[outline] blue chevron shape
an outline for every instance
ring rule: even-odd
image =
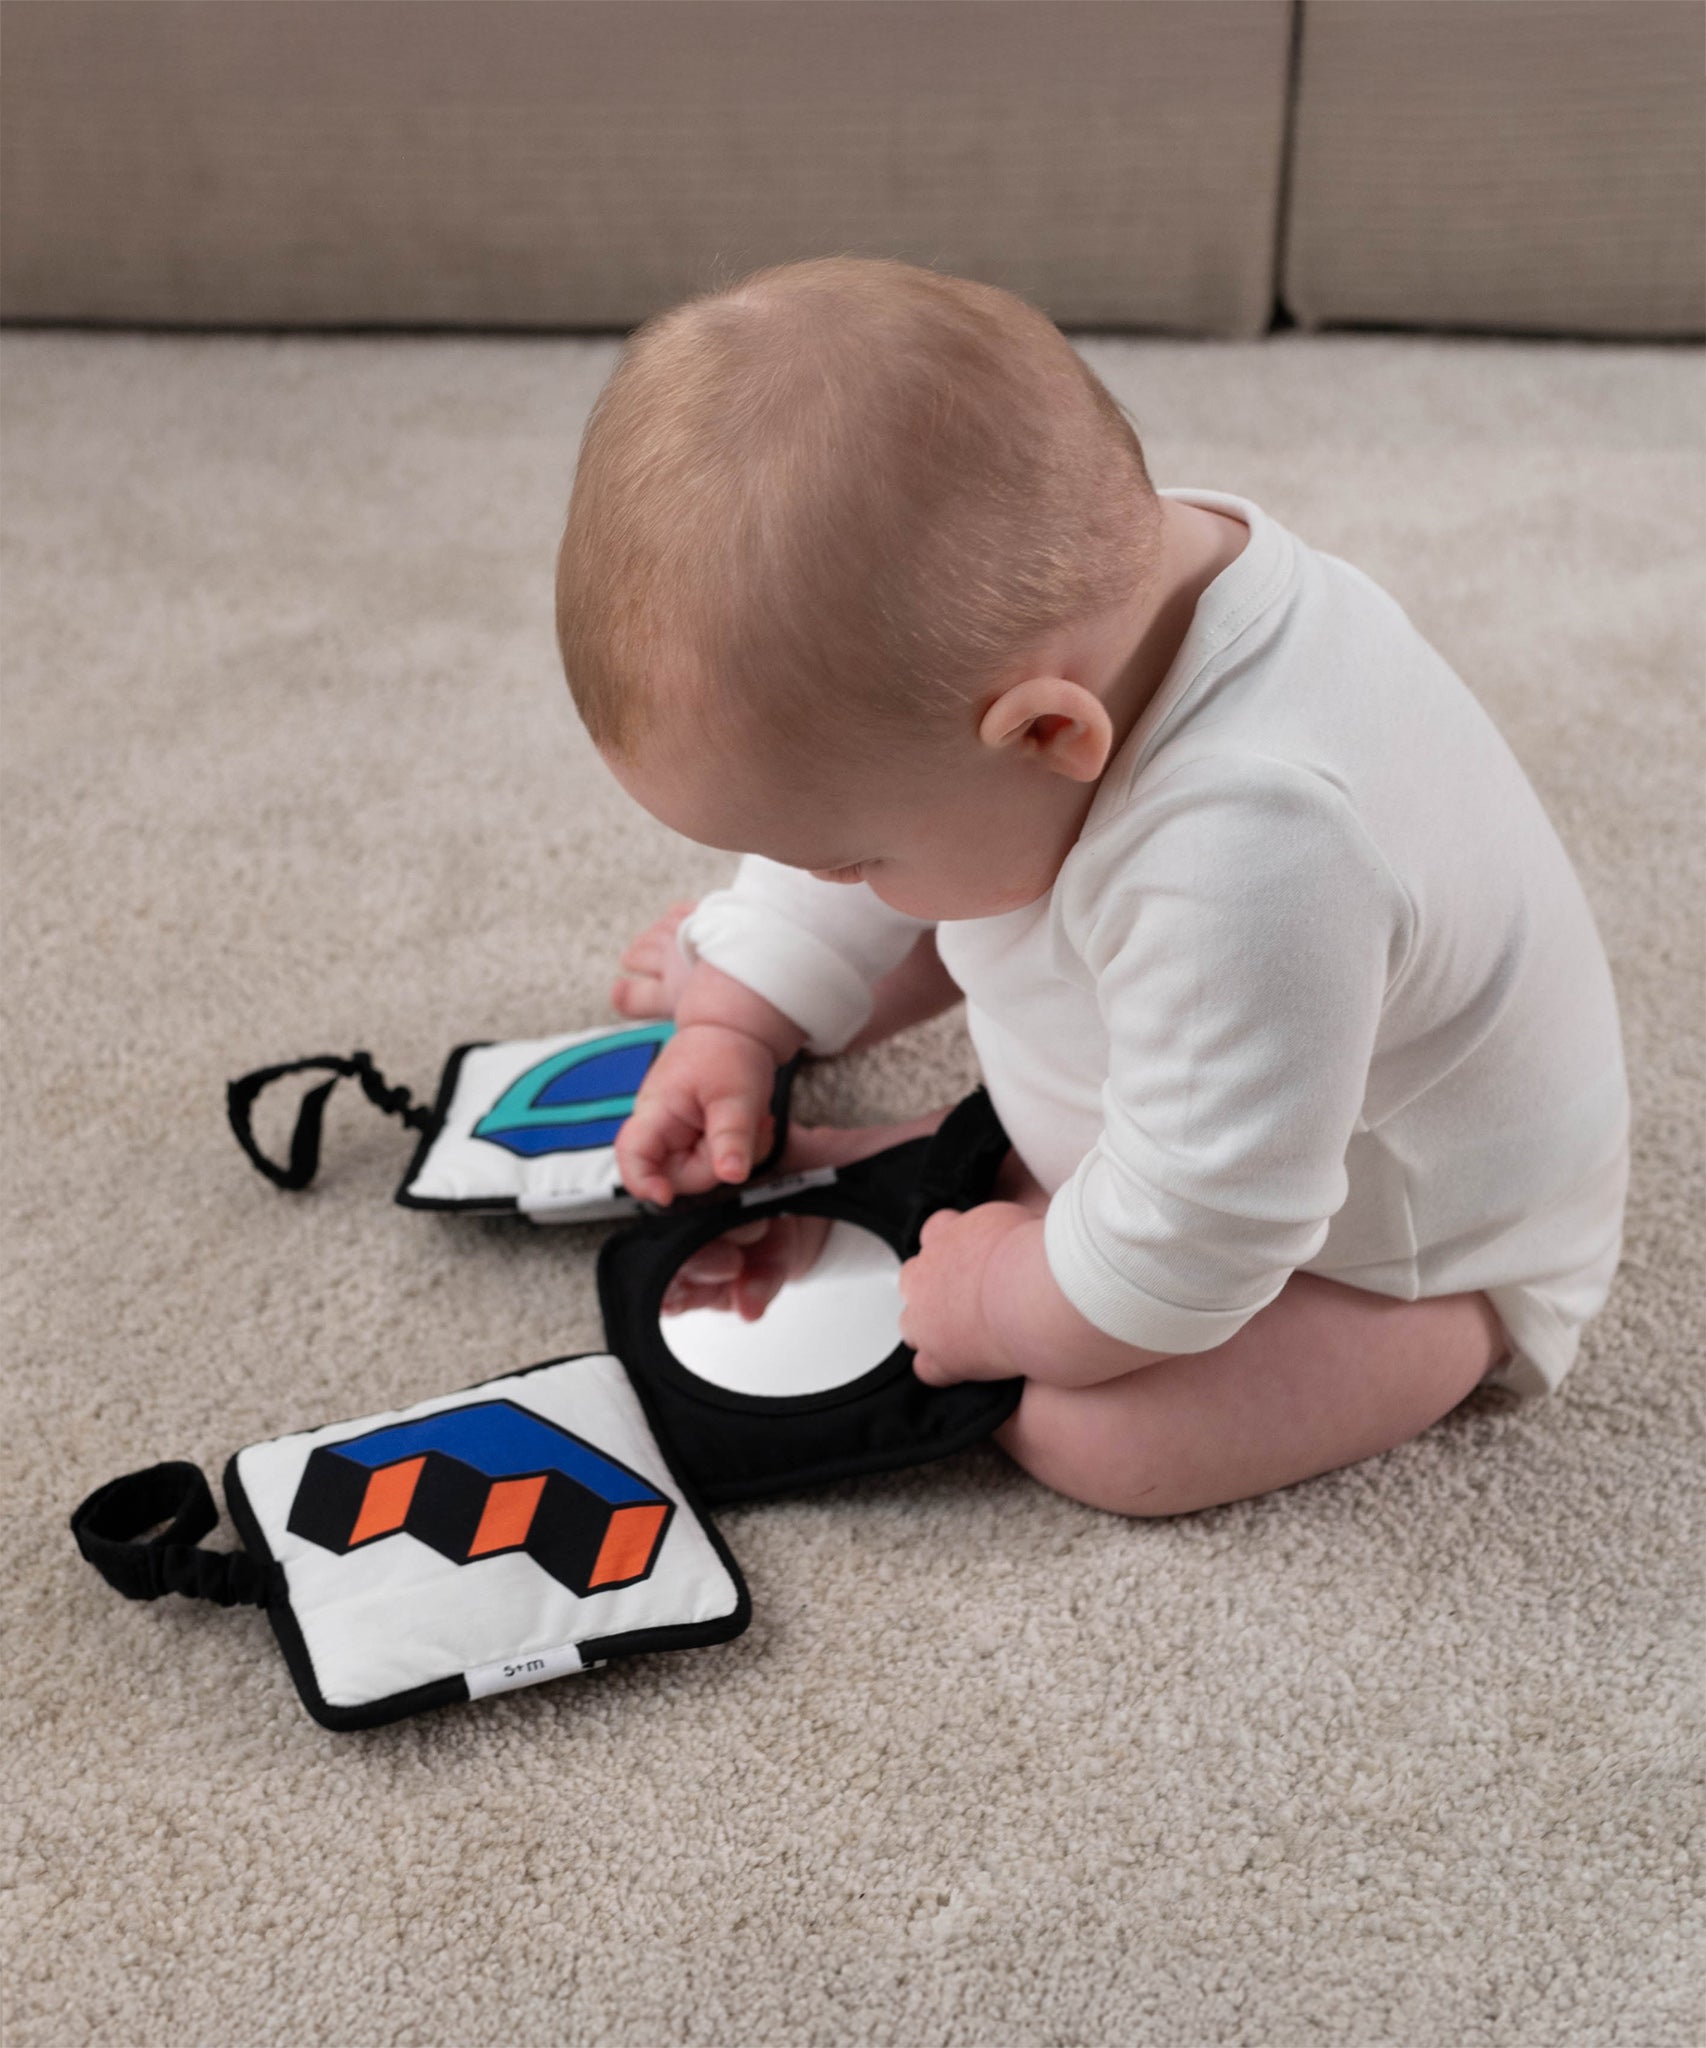
[[[339,1556],[408,1537],[458,1566],[476,1566],[493,1557],[521,1553],[580,1598],[643,1580],[651,1574],[676,1505],[667,1494],[614,1457],[517,1402],[497,1397],[366,1430],[350,1438],[315,1445],[299,1480],[286,1525],[290,1533]]]
[[[589,1039],[553,1055],[521,1074],[473,1126],[471,1135],[523,1157],[601,1149],[612,1144],[654,1059],[675,1028],[673,1020],[661,1020]]]
[[[656,1487],[561,1427],[503,1398],[449,1408],[409,1422],[385,1426],[326,1446],[338,1456],[373,1470],[433,1450],[453,1456],[486,1478],[500,1478],[555,1469],[609,1505],[664,1500]]]

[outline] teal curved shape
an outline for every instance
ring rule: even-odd
[[[658,1021],[606,1034],[566,1048],[523,1072],[472,1127],[471,1135],[525,1158],[608,1147],[632,1109],[638,1089],[658,1052],[675,1030],[673,1020]]]

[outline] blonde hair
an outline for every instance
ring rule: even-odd
[[[704,735],[716,727],[821,749],[828,726],[843,747],[891,721],[935,729],[1044,637],[1127,598],[1155,559],[1161,516],[1136,433],[1114,399],[1045,314],[1004,290],[891,260],[837,256],[765,268],[651,317],[631,335],[585,429],[558,562],[556,630],[572,696],[594,743],[623,756],[684,710]]]

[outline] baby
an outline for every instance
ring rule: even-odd
[[[558,635],[577,708],[610,770],[645,810],[694,841],[742,854],[732,885],[668,914],[625,953],[617,1009],[677,1020],[616,1145],[626,1187],[655,1203],[743,1178],[770,1139],[766,1107],[778,1062],[867,1044],[958,1001],[1012,1149],[994,1201],[932,1216],[901,1276],[902,1332],[926,1383],[1023,1376],[1023,1400],[997,1440],[1030,1474],[1079,1500],[1131,1515],[1173,1514],[1260,1493],[1386,1451],[1425,1430],[1485,1380],[1534,1394],[1561,1381],[1618,1265],[1628,1162],[1628,1100],[1613,983],[1584,894],[1534,789],[1469,690],[1374,582],[1233,494],[1154,487],[1129,420],[1051,321],[1005,291],[893,262],[838,257],[767,269],[652,318],[632,336],[587,425],[558,564]],[[722,1305],[750,1315],[814,1256],[823,1231],[785,1217],[723,1237],[691,1261],[668,1306]],[[845,1161],[934,1127],[946,1109],[899,1127],[796,1131],[783,1166]]]

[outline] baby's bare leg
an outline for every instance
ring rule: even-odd
[[[849,1165],[891,1147],[934,1132],[953,1107],[949,1105],[902,1122],[867,1126],[807,1126],[794,1123],[775,1171],[780,1175],[826,1165]]]
[[[1306,1274],[1294,1274],[1279,1296],[1224,1344],[1206,1352],[1170,1358],[1093,1387],[1066,1389],[1030,1381],[1015,1415],[997,1433],[997,1440],[1029,1473],[1056,1490],[1097,1507],[1136,1516],[1173,1515],[1264,1493],[1377,1455],[1417,1436],[1461,1402],[1508,1349],[1506,1334],[1486,1297],[1476,1292],[1405,1303]]]
[[[676,942],[676,930],[694,906],[680,901],[631,941],[620,958],[621,972],[612,986],[611,1002],[620,1015],[636,1019],[673,1016],[683,983],[690,969]],[[922,932],[907,956],[875,986],[872,1015],[846,1049],[853,1052],[877,1043],[904,1028],[936,1016],[961,999],[961,992],[942,967],[932,931]]]

